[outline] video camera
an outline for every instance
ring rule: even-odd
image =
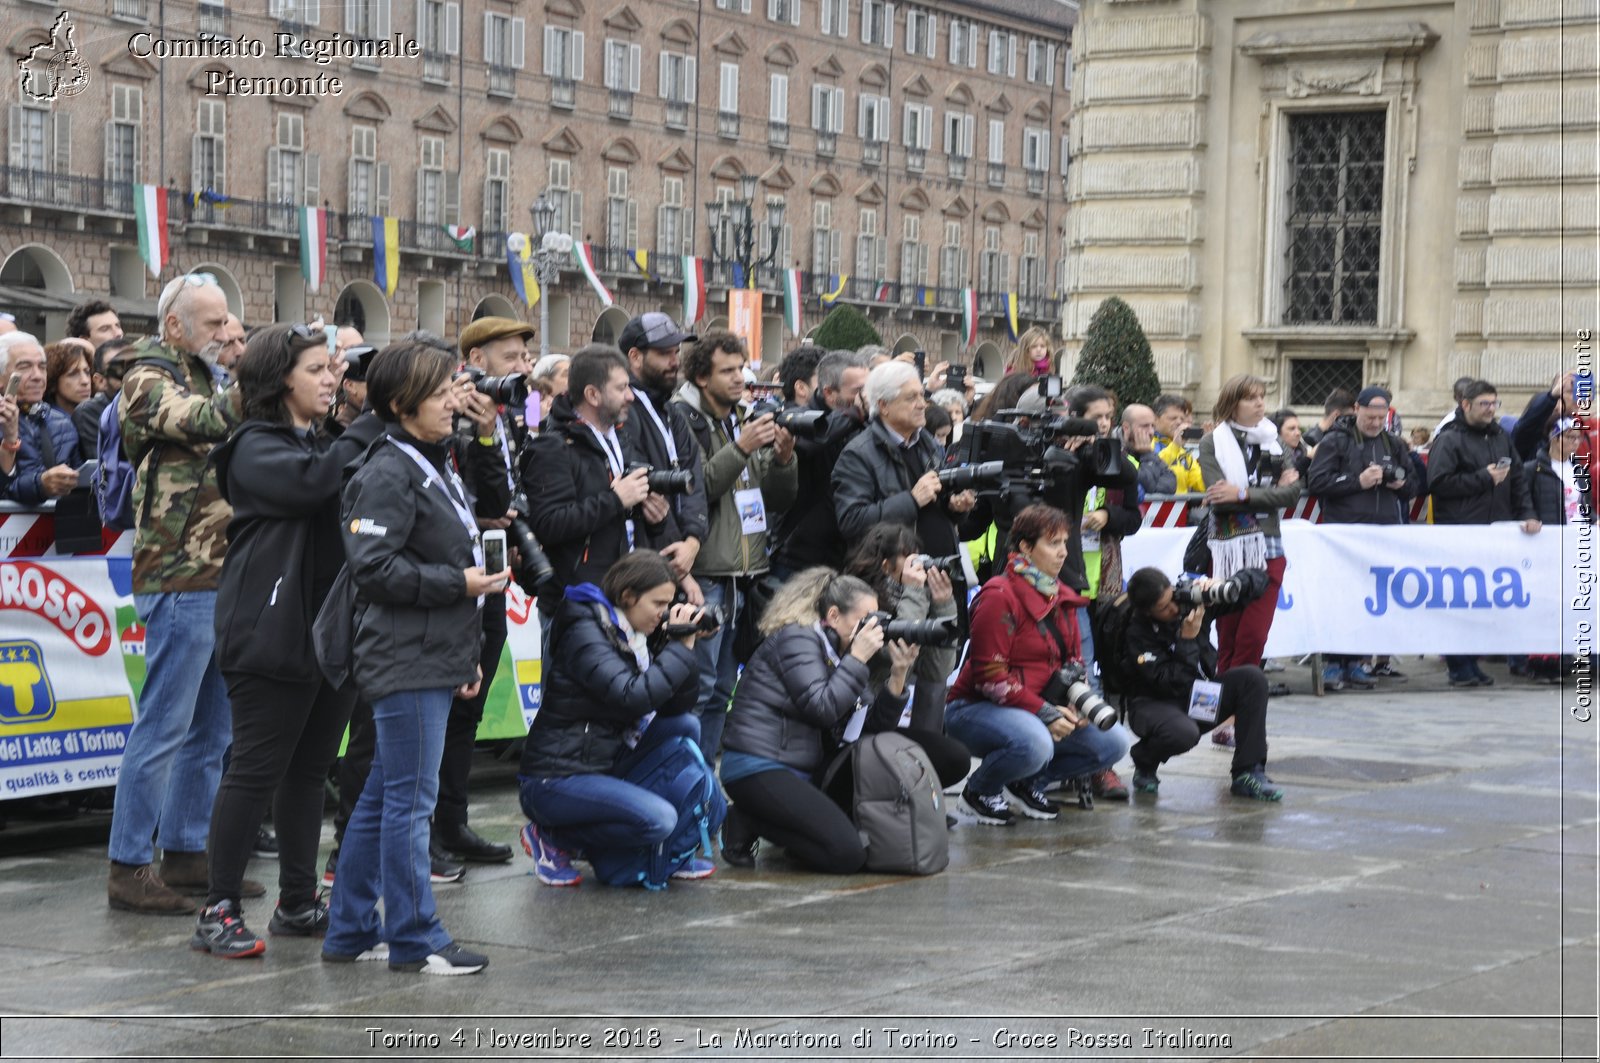
[[[827,431],[825,411],[788,407],[777,397],[768,397],[757,402],[748,410],[748,419],[753,420],[769,414],[773,416],[775,423],[796,436],[806,436],[819,440]]]
[[[947,454],[947,473],[973,469],[977,484],[963,484],[962,488],[976,486],[980,494],[1002,494],[1015,489],[1037,492],[1055,486],[1086,461],[1107,475],[1115,476],[1121,469],[1120,443],[1113,439],[1096,439],[1099,427],[1093,420],[1018,408],[998,411],[993,418],[964,424],[961,441]],[[1048,402],[1061,396],[1061,378],[1052,376],[1040,380],[1037,394]],[[1075,451],[1060,445],[1058,439],[1084,437],[1094,440]],[[983,472],[997,464],[1002,468],[998,477]]]
[[[640,469],[647,470],[647,481],[650,491],[659,495],[685,494],[693,490],[693,481],[692,472],[685,470],[657,470],[647,463],[640,462],[630,464],[623,475],[630,475]]]

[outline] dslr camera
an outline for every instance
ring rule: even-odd
[[[530,394],[527,376],[520,374],[497,376],[490,376],[479,367],[468,364],[460,370],[472,380],[476,391],[488,397],[498,405],[520,407],[525,404]]]
[[[685,624],[663,624],[661,630],[668,638],[682,638],[690,635],[705,636],[716,632],[723,624],[724,617],[720,606],[710,605],[702,608],[693,622]]]
[[[1262,569],[1245,569],[1226,580],[1203,587],[1196,581],[1187,577],[1181,578],[1173,586],[1174,602],[1185,610],[1197,607],[1217,607],[1229,612],[1234,607],[1246,605],[1263,594],[1267,583],[1266,571]]]
[[[880,611],[869,614],[864,620],[876,618],[884,633],[886,642],[898,639],[917,646],[955,646],[959,641],[959,624],[956,617],[924,620],[896,620],[887,612]]]
[[[819,439],[826,433],[825,411],[791,408],[775,397],[768,397],[752,405],[748,412],[748,419],[753,420],[766,415],[772,415],[776,424],[798,437],[803,436]]]
[[[1005,464],[1001,461],[988,461],[975,464],[959,465],[938,470],[937,475],[942,488],[948,492],[959,492],[967,490],[983,490],[1000,486],[1005,476]]]
[[[1401,486],[1406,482],[1407,471],[1404,465],[1396,463],[1391,456],[1386,455],[1377,462],[1382,470],[1382,478],[1381,483],[1387,485]]]
[[[1044,700],[1055,705],[1068,707],[1100,730],[1109,730],[1117,721],[1117,709],[1094,693],[1086,678],[1086,673],[1081,665],[1070,664],[1061,668],[1051,677],[1042,693]]]
[[[917,556],[925,570],[937,570],[948,574],[962,572],[960,554],[937,557],[931,555],[923,554]]]
[[[640,462],[631,464],[626,469],[624,475],[630,475],[641,468],[647,471],[647,483],[651,492],[664,496],[689,493],[693,488],[692,472],[685,470],[657,470],[647,463]]]

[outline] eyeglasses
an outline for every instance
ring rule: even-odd
[[[1471,403],[1476,408],[1486,410],[1496,410],[1502,407],[1502,403],[1498,400],[1481,400]]]

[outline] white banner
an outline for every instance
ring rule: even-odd
[[[1584,653],[1592,649],[1597,621],[1594,609],[1596,527],[1585,524],[1546,529],[1530,537],[1514,522],[1484,526],[1425,526],[1315,525],[1297,519],[1282,522],[1287,569],[1266,651],[1270,656],[1296,656],[1315,652],[1361,654],[1531,654]],[[1145,528],[1122,543],[1124,574],[1152,564],[1173,578],[1182,571],[1182,556],[1193,529]]]

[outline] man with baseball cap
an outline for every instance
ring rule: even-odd
[[[679,346],[696,342],[697,336],[680,328],[669,314],[649,311],[628,321],[619,335],[618,346],[628,360],[636,408],[618,431],[655,470],[688,470],[693,478],[689,491],[668,498],[652,493],[640,507],[647,522],[661,529],[648,541],[667,561],[693,604],[702,604],[703,598],[691,570],[709,529],[709,504],[706,496],[701,454],[686,416],[671,401],[679,380]]]
[[[1324,523],[1404,524],[1408,521],[1410,499],[1426,492],[1426,473],[1420,462],[1414,462],[1405,442],[1385,428],[1392,396],[1383,387],[1371,386],[1362,390],[1356,398],[1354,413],[1342,415],[1329,426],[1316,450],[1307,474],[1308,491],[1318,498]],[[1378,685],[1359,657],[1326,654],[1323,679],[1327,689],[1338,691],[1348,687],[1368,690]],[[1387,674],[1392,678],[1401,678],[1391,670]]]

